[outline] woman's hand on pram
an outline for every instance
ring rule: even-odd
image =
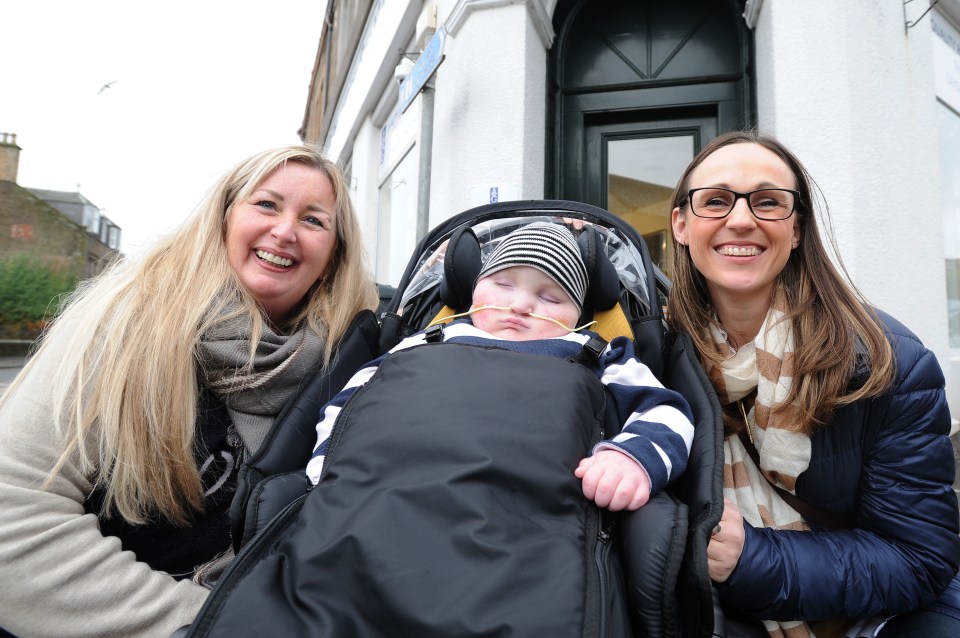
[[[725,497],[724,502],[724,509],[720,522],[714,529],[707,547],[707,556],[708,572],[711,579],[718,583],[726,581],[737,565],[744,546],[745,538],[744,521],[737,505]]]
[[[593,501],[599,506],[614,511],[639,509],[649,500],[651,487],[650,480],[645,470],[631,457],[621,452],[611,449],[601,449],[591,456],[583,458],[573,474],[582,480],[582,488],[584,496]]]

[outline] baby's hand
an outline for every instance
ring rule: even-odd
[[[614,511],[639,509],[649,500],[651,484],[646,473],[635,460],[623,453],[612,449],[601,449],[592,456],[582,459],[575,471],[575,476],[582,479],[582,488],[584,496],[592,500],[599,506]]]

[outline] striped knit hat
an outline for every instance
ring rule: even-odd
[[[578,310],[582,310],[588,284],[588,273],[578,245],[571,232],[564,226],[547,222],[536,222],[515,230],[506,236],[489,256],[478,276],[477,281],[498,271],[515,266],[528,266],[538,269],[559,284],[576,305]]]

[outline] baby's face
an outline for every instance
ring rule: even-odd
[[[473,294],[473,308],[485,306],[497,306],[509,308],[511,310],[479,310],[470,315],[476,327],[501,339],[522,341],[549,338],[565,335],[569,332],[549,321],[531,316],[535,314],[553,318],[569,328],[574,328],[580,313],[572,300],[558,283],[539,270],[528,266],[514,266],[494,273],[478,281]]]

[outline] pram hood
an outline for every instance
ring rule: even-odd
[[[393,298],[386,306],[383,316],[382,350],[388,349],[402,338],[427,326],[444,306],[440,293],[444,277],[446,252],[449,240],[460,228],[469,227],[479,240],[482,259],[486,259],[504,237],[520,227],[538,221],[560,223],[569,227],[576,237],[587,225],[594,228],[607,255],[617,272],[621,289],[620,304],[633,333],[632,339],[660,348],[665,327],[662,310],[670,282],[652,262],[647,245],[637,231],[623,220],[607,211],[584,203],[559,200],[528,200],[484,205],[456,215],[438,225],[419,242],[398,285]],[[653,364],[654,373],[659,373],[659,367]],[[656,361],[658,354],[650,359]]]

